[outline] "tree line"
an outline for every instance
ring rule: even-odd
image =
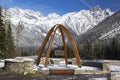
[[[103,44],[103,41],[102,43],[98,43],[96,44],[92,42],[87,41],[87,42],[82,45],[83,46],[78,47],[79,53],[82,59],[87,59],[88,60],[95,59],[99,59],[114,60],[120,60],[120,45],[118,39],[118,37],[113,37],[115,38],[111,38],[113,39],[109,41],[109,44]]]
[[[120,47],[119,38],[116,36],[110,39],[111,40],[106,40],[107,42],[102,41],[100,42],[95,43],[95,42],[86,41],[84,44],[81,44],[77,43],[77,45],[79,53],[81,59],[86,60],[97,60],[95,59],[103,60],[101,59],[110,60],[120,60]],[[67,46],[67,57],[69,58],[73,58],[75,57],[71,47],[68,43]],[[56,57],[54,54],[55,50],[64,50],[64,48],[61,44],[61,46],[59,46],[52,48],[50,57]],[[46,54],[46,51],[48,50],[45,50],[44,54]],[[60,58],[62,58],[58,56],[57,55],[57,59],[58,57]],[[63,59],[64,57],[64,56],[62,57]]]

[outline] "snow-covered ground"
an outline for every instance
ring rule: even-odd
[[[85,66],[79,67],[76,65],[68,64],[66,67],[65,61],[60,61],[60,63],[58,64],[49,64],[46,68],[43,64],[39,64],[37,67],[35,64],[34,69],[35,70],[39,70],[37,69],[43,70],[56,69],[69,69],[82,70],[102,70],[99,68],[95,67]],[[11,61],[15,61],[19,60],[22,61],[20,60],[25,61],[34,61],[34,59],[29,57],[17,57],[14,59],[5,59]],[[110,65],[109,68],[110,68],[110,72],[120,72],[120,66],[116,65]],[[0,68],[3,68],[5,64],[4,65],[5,60],[0,60]]]
[[[93,79],[88,79],[91,80],[107,80],[107,78],[91,78]]]
[[[101,68],[94,67],[86,66],[79,67],[76,65],[74,65],[70,64],[66,66],[65,63],[61,62],[59,63],[61,64],[49,64],[46,68],[43,64],[39,64],[37,67],[36,65],[34,66],[35,70],[39,70],[37,69],[43,70],[56,69],[69,69],[82,70],[101,70]],[[109,68],[110,68],[110,72],[120,72],[120,66],[114,65],[110,65]]]
[[[56,69],[69,69],[82,70],[102,70],[100,68],[87,66],[78,67],[77,65],[69,64],[66,66],[65,61],[60,61],[60,63],[58,64],[48,64],[48,66],[46,68],[43,64],[39,64],[37,67],[35,64],[34,69],[36,70],[41,69],[39,70],[43,70]]]
[[[115,65],[111,65],[110,67],[110,71],[113,72],[120,72],[120,66]]]
[[[42,64],[41,64],[37,66],[34,66],[34,69],[37,70],[39,69],[42,70],[57,69],[69,69],[82,70],[100,70],[100,68],[87,66],[77,67],[79,66],[70,64],[66,66],[65,64],[50,64],[46,67]]]
[[[0,68],[3,68],[4,66],[4,60],[0,60]]]

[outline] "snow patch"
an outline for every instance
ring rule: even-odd
[[[3,62],[0,62],[0,68],[3,68],[5,65]]]
[[[91,80],[107,80],[107,78],[91,78],[93,79],[88,79]]]
[[[21,59],[5,59],[5,61],[14,62],[25,62]]]
[[[120,22],[117,22],[119,23],[114,23],[116,24],[112,25],[112,27],[116,26],[118,28],[115,28],[110,31],[109,31],[101,36],[99,39],[104,39],[102,40],[109,38],[111,38],[118,34],[120,34]]]
[[[34,59],[27,57],[16,57],[15,59],[19,60],[28,61],[34,61]]]
[[[34,66],[35,70],[40,70],[38,69],[43,70],[56,69],[69,69],[82,70],[102,70],[100,68],[87,66],[78,67],[77,65],[73,65],[71,64],[70,66],[70,64],[66,66],[66,64],[50,64],[46,67],[42,64],[37,65],[39,66]]]
[[[110,71],[113,72],[120,72],[120,66],[114,65],[110,65]]]

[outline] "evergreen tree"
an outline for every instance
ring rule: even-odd
[[[5,54],[6,50],[6,38],[5,25],[3,20],[2,11],[2,7],[0,5],[0,58],[2,58],[6,56]]]
[[[15,52],[13,40],[12,35],[11,29],[11,25],[10,20],[7,20],[9,19],[5,16],[7,16],[5,11],[4,15],[2,12],[2,8],[0,6],[0,58],[7,58],[14,57],[14,53],[15,55],[14,51]]]
[[[84,55],[85,57],[84,46],[79,46],[81,47],[78,47],[79,54],[81,58],[81,59],[85,59]]]
[[[94,47],[94,53],[96,54],[96,58],[99,59],[103,59],[104,55],[103,54],[103,50],[101,44],[95,44]]]
[[[69,58],[73,58],[74,57],[74,53],[70,45],[67,44],[67,57]]]
[[[83,55],[84,53],[83,58],[84,59],[91,60],[92,59],[96,59],[96,55],[95,55],[93,47],[90,42],[87,41],[85,45],[84,43],[83,50]]]
[[[105,45],[104,50],[104,59],[110,59],[110,46],[109,45]]]
[[[117,37],[113,38],[111,43],[110,50],[110,59],[117,59],[117,55],[119,54],[119,45]]]
[[[6,28],[7,26],[6,33],[7,31],[6,37],[7,45],[6,43],[7,51],[7,52],[9,56],[7,57],[14,57],[15,53],[15,49],[12,35],[11,25],[10,20],[8,21],[6,21]]]
[[[101,55],[101,59],[105,59],[104,53],[105,55],[105,47],[102,43],[101,45],[101,50],[100,50],[102,57]]]

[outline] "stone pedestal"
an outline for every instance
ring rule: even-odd
[[[76,60],[76,58],[72,58],[72,63],[73,65],[77,65]]]
[[[103,71],[111,72],[110,71],[109,67],[110,65],[110,61],[106,60],[104,60],[103,63]]]
[[[49,70],[38,70],[36,73],[39,75],[48,75],[49,74]]]
[[[60,63],[60,59],[57,59],[53,60],[54,64],[59,64]]]
[[[18,73],[22,74],[20,73],[28,72],[33,73],[34,65],[34,61],[32,60],[16,59],[6,59],[5,62],[5,70],[12,72]]]
[[[12,72],[19,73],[23,73],[24,71],[24,66],[23,61],[16,61],[18,62],[6,60],[5,63],[5,70]]]
[[[32,73],[34,68],[34,61],[24,61],[24,72],[28,72]]]
[[[117,73],[111,73],[111,80],[120,80],[120,72],[115,72]]]

